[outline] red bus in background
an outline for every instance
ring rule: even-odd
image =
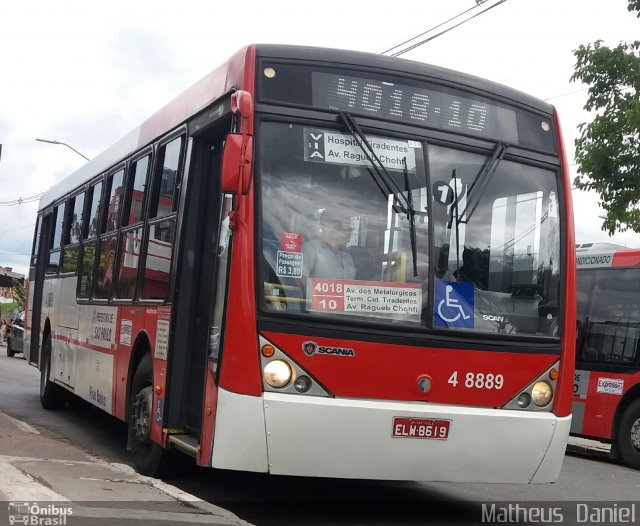
[[[201,466],[279,474],[351,478],[530,483],[552,482],[559,476],[569,431],[575,344],[575,262],[570,186],[557,114],[551,105],[512,89],[468,75],[405,60],[348,51],[251,44],[140,125],[137,129],[42,196],[30,272],[27,324],[29,361],[41,370],[40,399],[45,408],[62,408],[71,396],[79,397],[129,423],[129,442],[138,470],[149,475],[163,470],[170,447],[192,455]]]
[[[572,434],[609,441],[612,445],[612,455],[635,469],[640,468],[640,250],[615,248],[594,244],[582,244],[577,249],[577,340],[573,411]]]

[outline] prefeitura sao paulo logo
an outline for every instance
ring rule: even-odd
[[[67,517],[73,514],[71,506],[64,506],[53,504],[42,505],[34,502],[11,502],[8,504],[9,520],[9,524],[14,525],[18,524],[36,526],[63,526],[67,524]]]

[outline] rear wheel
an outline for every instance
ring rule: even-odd
[[[640,469],[640,398],[630,404],[625,410],[620,420],[617,439],[617,449],[623,462],[630,467],[636,469]]]
[[[151,355],[146,353],[137,367],[132,384],[130,401],[129,426],[129,438],[134,457],[134,461],[136,468],[141,474],[149,476],[156,476],[161,474],[166,466],[165,451],[161,446],[151,440],[151,428],[153,420],[153,371]]]
[[[64,407],[66,402],[66,391],[61,387],[50,381],[51,361],[51,338],[48,334],[43,342],[42,351],[42,364],[40,382],[40,398],[41,404],[44,409],[60,409]]]

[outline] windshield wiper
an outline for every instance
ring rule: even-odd
[[[409,221],[411,247],[413,260],[414,276],[418,276],[417,269],[417,255],[415,221],[415,213],[412,196],[409,184],[408,170],[405,156],[404,161],[404,172],[406,196],[393,179],[377,155],[375,151],[356,121],[349,113],[341,112],[339,115],[354,139],[368,160],[373,170],[367,170],[386,200],[389,194],[394,195],[394,201],[399,207],[401,212],[406,215]],[[399,214],[396,204],[392,204],[394,211]],[[404,203],[399,199],[399,195],[403,197]]]
[[[451,205],[447,230],[451,230],[455,215],[456,257],[458,271],[460,267],[459,224],[467,224],[480,203],[483,194],[491,178],[505,154],[508,147],[506,143],[498,142],[495,147],[492,154],[487,159],[474,178],[466,193],[467,197],[466,205],[461,213],[459,209],[458,181],[456,177],[456,170],[454,169],[452,173],[451,180],[453,184],[454,200]]]
[[[393,179],[375,152],[372,146],[353,117],[348,113],[341,112],[339,115],[342,120],[369,162],[374,171],[368,170],[369,173],[386,200],[389,194],[393,195],[394,199],[403,214],[409,215],[409,203],[402,191]],[[398,199],[397,195],[402,195],[405,200],[404,204]],[[394,209],[398,214],[398,210],[394,203]]]
[[[480,202],[487,185],[497,168],[506,152],[508,145],[504,143],[498,142],[491,156],[483,166],[482,166],[472,182],[467,191],[467,201],[466,206],[457,218],[457,222],[467,224]]]

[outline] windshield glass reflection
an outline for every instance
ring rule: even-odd
[[[262,240],[262,272],[264,307],[271,311],[421,325],[426,327],[510,334],[558,335],[560,256],[560,236],[555,172],[506,160],[497,163],[473,200],[473,215],[469,214],[469,188],[486,163],[492,160],[492,151],[484,155],[441,146],[427,146],[414,140],[365,135],[395,184],[385,191],[372,175],[370,162],[349,132],[277,123],[264,123],[261,136]],[[410,220],[398,204],[410,201],[415,211],[416,273],[413,268]],[[429,158],[429,183],[424,161]],[[429,217],[434,238],[429,240]],[[430,267],[428,255],[432,249],[434,258]]]

